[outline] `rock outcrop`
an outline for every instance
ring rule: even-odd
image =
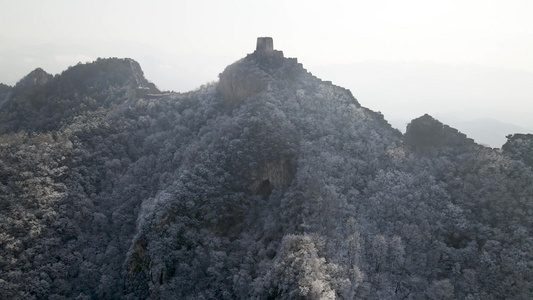
[[[286,187],[290,185],[296,172],[296,167],[294,162],[289,158],[280,158],[279,160],[271,162],[266,162],[262,164],[256,169],[252,170],[251,179],[252,183],[250,186],[250,190],[252,194],[260,195],[264,198],[268,198],[273,188],[280,187]]]
[[[451,146],[472,145],[474,144],[473,139],[468,138],[466,135],[451,127],[445,125],[428,114],[424,115],[411,121],[408,125],[404,137],[406,142],[412,146],[424,148],[431,147]]]
[[[33,89],[33,88],[43,86],[48,83],[53,79],[53,75],[46,72],[41,68],[36,68],[17,83],[14,88],[15,91],[19,91]]]
[[[301,64],[299,64],[295,58],[285,58],[282,51],[274,50],[272,38],[263,37],[258,39],[256,49],[253,53],[249,54],[244,58],[227,67],[219,76],[219,82],[218,89],[224,98],[227,105],[231,107],[248,98],[260,93],[268,88],[269,79],[276,74],[284,73],[288,76],[294,75],[294,72],[306,71]]]
[[[502,146],[502,150],[507,154],[511,156],[513,159],[522,160],[523,162],[533,168],[533,134],[514,134],[507,136],[507,142]]]

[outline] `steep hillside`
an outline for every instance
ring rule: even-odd
[[[530,167],[533,167],[533,134],[515,134],[507,136],[507,141],[502,148],[504,152],[514,159],[523,161],[524,163]]]
[[[426,115],[412,121],[405,135],[392,128],[382,115],[363,107],[348,90],[315,77],[293,58],[285,58],[268,37],[259,39],[256,51],[227,67],[220,75],[220,80],[188,93],[150,96],[140,86],[150,89],[138,66],[130,60],[112,59],[76,66],[44,83],[13,90],[0,111],[2,133],[0,144],[0,296],[10,299],[454,299],[525,299],[533,297],[533,237],[533,173],[527,159],[531,148],[518,135],[501,151],[480,146],[458,131]],[[64,99],[64,109],[57,110],[57,99]],[[17,122],[15,116],[24,116],[24,121]]]

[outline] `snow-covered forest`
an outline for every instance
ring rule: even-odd
[[[219,80],[187,93],[162,93],[143,77],[139,64],[130,59],[100,59],[92,63],[75,65],[56,77],[38,68],[13,87],[0,85],[0,298],[9,299],[526,299],[533,298],[533,135],[510,135],[502,150],[484,147],[428,115],[412,120],[404,135],[390,126],[382,115],[360,105],[350,91],[315,77],[294,59],[285,58],[281,52],[258,50],[225,68]]]

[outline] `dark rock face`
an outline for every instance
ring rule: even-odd
[[[415,147],[433,147],[448,146],[471,145],[475,142],[464,134],[455,129],[443,124],[426,113],[425,115],[413,120],[408,124],[406,132],[404,136],[407,143]]]
[[[273,188],[279,188],[288,187],[291,183],[296,172],[296,167],[293,161],[289,158],[280,158],[275,161],[265,162],[259,165],[257,169],[252,170],[251,175],[251,182],[250,188],[251,194],[259,194],[263,196],[267,196]]]
[[[266,74],[259,69],[252,66],[246,61],[241,61],[227,67],[219,76],[220,79],[218,89],[223,96],[229,106],[233,106],[243,100],[265,90],[267,86],[266,78]]]
[[[412,145],[421,146],[439,146],[443,144],[444,140],[444,125],[427,114],[423,116],[413,120],[408,126],[405,134],[405,138],[408,143]]]

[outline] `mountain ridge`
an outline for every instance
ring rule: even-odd
[[[140,69],[132,68],[128,59],[100,60],[97,65],[112,72],[106,75],[90,64],[73,67],[43,100],[58,101],[58,94],[69,97],[61,114],[51,114],[53,106],[36,107],[27,95],[10,101],[28,103],[19,114],[26,124],[13,125],[2,107],[0,145],[0,261],[1,297],[12,299],[286,299],[467,299],[530,298],[533,273],[528,266],[533,256],[533,172],[529,162],[532,139],[513,135],[503,151],[477,145],[463,134],[426,114],[412,121],[405,135],[390,126],[382,115],[360,105],[350,91],[314,77],[294,59],[284,57],[270,39],[260,38],[255,52],[223,69],[219,80],[187,93],[167,93],[152,97],[138,88]],[[94,74],[86,82],[80,74]],[[88,107],[76,108],[80,102]]]
[[[228,66],[219,76],[221,82],[218,89],[227,99],[243,99],[249,97],[250,91],[245,91],[248,87],[231,87],[230,81],[230,77],[241,76],[237,82],[247,82],[250,86],[250,83],[260,84],[261,79],[248,76],[251,74],[239,74],[230,69],[247,61],[256,63],[261,67],[270,67],[271,71],[283,67],[281,71],[287,73],[289,77],[293,74],[289,72],[306,72],[318,81],[335,86],[348,92],[355,101],[356,105],[360,106],[357,100],[352,94],[350,90],[333,84],[329,81],[325,81],[313,75],[304,68],[302,64],[298,62],[296,58],[285,58],[282,51],[274,50],[270,51],[261,51],[256,49],[253,53],[249,54],[244,58]],[[104,73],[116,73],[113,71],[110,72],[109,66],[105,66],[108,61],[110,65],[118,61],[129,62],[131,69],[130,82],[125,81],[122,83],[136,89],[136,93],[141,96],[152,93],[156,95],[160,92],[155,85],[144,78],[144,74],[139,64],[134,60],[130,58],[116,58],[102,59],[100,58],[92,63],[80,64],[69,68],[60,75],[55,76],[56,81],[59,81],[58,85],[67,85],[61,89],[68,90],[77,83],[70,82],[64,83],[57,79],[63,77],[80,77],[77,73],[81,73],[82,81],[89,82],[94,81],[86,76],[94,76],[89,72]],[[4,96],[9,91],[13,93],[9,98],[16,97],[18,92],[35,93],[34,89],[38,89],[48,84],[54,80],[54,76],[40,68],[36,68],[22,79],[13,87],[1,84],[6,87],[2,89]],[[230,94],[230,90],[238,89],[242,89],[243,95],[238,95]],[[9,102],[7,96],[4,102]],[[87,71],[81,71],[84,67]],[[378,111],[374,113],[381,115]],[[97,65],[104,66],[103,68]]]
[[[89,111],[95,111],[101,108],[106,108],[120,103],[113,103],[113,97],[117,94],[135,96],[135,94],[160,93],[154,84],[146,80],[140,67],[136,61],[129,59],[108,58],[110,59],[98,59],[92,63],[80,64],[71,67],[59,74],[54,76],[39,68],[31,72],[17,83],[3,101],[3,107],[0,113],[0,119],[2,123],[0,127],[0,133],[24,130],[35,131],[57,130],[67,118]]]

